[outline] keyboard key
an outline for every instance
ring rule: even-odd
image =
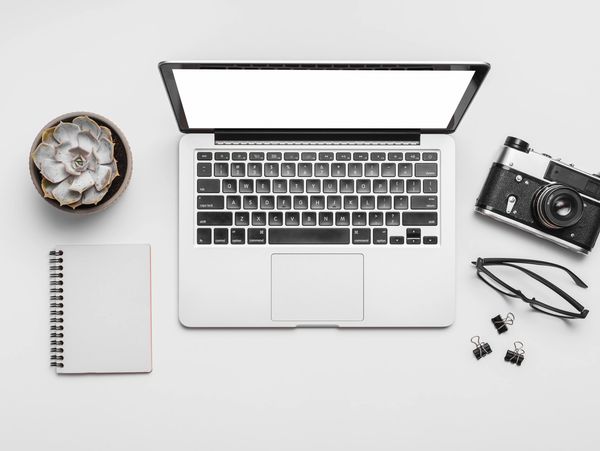
[[[273,192],[276,193],[286,193],[287,191],[287,180],[282,179],[278,179],[273,181]]]
[[[361,209],[368,210],[373,210],[375,207],[375,197],[373,196],[361,196],[361,202],[360,200],[361,208]]]
[[[424,152],[422,155],[422,160],[425,161],[437,161],[438,157],[438,154],[435,152]]]
[[[279,228],[279,229],[269,229],[269,244],[349,244],[350,236],[350,230],[347,228],[312,228],[308,229],[298,228]]]
[[[415,163],[415,176],[420,177],[437,177],[438,171],[437,163]]]
[[[244,177],[245,175],[245,163],[231,163],[231,176],[234,177]]]
[[[211,229],[207,228],[198,228],[197,231],[197,244],[202,245],[212,244],[211,237]]]
[[[346,175],[346,163],[332,163],[331,166],[331,175],[334,177],[345,177]]]
[[[368,159],[368,153],[366,152],[354,152],[353,155],[353,160],[356,161],[367,161]]]
[[[340,210],[342,207],[342,200],[341,196],[334,195],[332,196],[327,196],[327,209],[330,210]]]
[[[314,212],[306,212],[302,213],[302,225],[305,226],[315,226],[316,224],[316,213]]]
[[[198,195],[197,198],[197,209],[201,210],[204,209],[213,210],[224,209],[224,197],[215,195]]]
[[[373,192],[376,193],[387,193],[387,180],[383,180],[379,179],[373,181]]]
[[[315,166],[315,176],[318,177],[328,177],[329,175],[329,164],[327,163],[316,163]]]
[[[267,233],[265,228],[248,228],[248,234],[247,241],[249,245],[254,244],[266,244],[266,239]]]
[[[218,161],[228,161],[230,158],[230,154],[227,152],[216,152],[214,158]]]
[[[335,215],[336,225],[339,226],[346,226],[350,225],[350,214],[347,212],[337,212]]]
[[[217,228],[215,229],[214,230],[214,244],[228,244],[228,242],[229,230],[225,228]]]
[[[228,171],[229,167],[227,163],[214,163],[214,176],[219,177],[227,177],[228,175]]]
[[[239,185],[239,192],[242,193],[252,193],[253,191],[254,184],[253,180],[243,179],[245,180],[240,180]]]
[[[423,237],[423,244],[428,245],[433,245],[438,243],[438,238],[435,236],[427,236]]]
[[[349,210],[356,210],[358,207],[358,196],[344,196],[344,209]]]
[[[295,177],[296,175],[296,164],[294,163],[282,163],[281,166],[281,176],[284,177]]]
[[[232,212],[197,212],[197,226],[228,226],[232,225]]]
[[[213,155],[212,152],[202,151],[197,153],[197,160],[211,160]]]
[[[263,161],[265,158],[265,153],[263,152],[250,152],[249,155],[249,159],[252,161]]]
[[[423,181],[423,193],[437,193],[438,189],[438,181],[434,179],[426,179],[424,180]]]
[[[197,176],[200,177],[211,177],[212,173],[212,167],[211,163],[198,163],[197,166]]]
[[[403,215],[403,225],[408,226],[434,226],[438,224],[438,216],[437,212],[404,212]]]
[[[300,217],[300,213],[296,212],[289,212],[285,214],[285,225],[288,226],[297,226],[299,225]]]
[[[323,196],[311,196],[310,201],[311,209],[314,210],[323,210],[325,207],[325,197]]]
[[[367,216],[365,212],[353,212],[352,215],[352,225],[357,226],[366,226],[367,224]]]
[[[333,226],[333,213],[331,212],[320,212],[319,215],[319,226]]]
[[[237,190],[237,181],[235,180],[223,180],[222,185],[222,192],[225,193],[235,193]]]
[[[400,180],[396,179],[397,180],[391,180],[390,183],[390,193],[403,193],[404,191],[404,180]]]
[[[438,200],[437,196],[411,196],[410,203],[412,210],[433,210],[438,208]]]
[[[394,209],[399,210],[404,210],[408,209],[408,196],[394,196]]]
[[[269,195],[267,196],[261,196],[260,199],[260,208],[264,210],[273,210],[275,206],[275,201],[274,196]]]
[[[298,163],[298,176],[301,177],[312,177],[312,163]],[[283,176],[287,176],[284,173]]]
[[[231,196],[227,196],[226,202],[227,206],[227,209],[234,209],[236,210],[241,208],[241,197],[237,195],[229,195]]]
[[[368,177],[378,177],[379,175],[379,164],[377,163],[366,163],[365,166],[365,176]]]
[[[405,155],[405,160],[408,161],[420,161],[420,154],[417,152],[406,152]]]
[[[297,152],[285,152],[284,155],[284,160],[287,161],[298,161],[299,159],[299,153]]]
[[[369,215],[369,225],[372,226],[382,226],[383,224],[383,213],[381,212],[370,212]]]
[[[254,226],[265,226],[266,224],[266,213],[264,212],[254,212],[251,214],[252,224]]]
[[[304,210],[308,209],[308,196],[294,196],[294,209],[299,210]]]
[[[360,163],[349,163],[348,166],[348,175],[351,177],[362,177],[363,172],[362,171],[362,164]]]
[[[319,152],[318,156],[320,161],[333,161],[334,157],[334,153],[332,152]]]
[[[211,179],[198,179],[197,182],[197,193],[219,193],[219,181]]]
[[[282,159],[282,155],[281,152],[267,152],[267,160],[270,161],[279,161]]]
[[[400,213],[396,212],[388,212],[386,213],[385,224],[388,226],[399,226],[400,224]]]
[[[354,191],[354,180],[349,179],[345,179],[340,181],[340,193],[353,193]]]
[[[419,238],[407,238],[406,241],[407,244],[412,245],[416,245],[421,244],[421,239]]]
[[[371,181],[366,179],[360,179],[362,180],[357,180],[356,185],[356,189],[357,193],[370,193],[371,191]]]
[[[406,238],[421,238],[421,229],[419,228],[408,228],[406,231]]]
[[[388,154],[388,160],[391,161],[403,161],[403,154],[400,152],[391,152],[389,153]]]
[[[245,244],[245,229],[231,229],[231,244]]]
[[[388,232],[386,228],[377,228],[373,229],[373,243],[376,244],[387,244],[388,242]]]
[[[398,177],[412,177],[412,163],[399,163],[398,166]]]
[[[306,192],[309,193],[320,193],[321,187],[321,181],[317,179],[306,180]]]
[[[390,244],[396,245],[400,245],[404,244],[404,237],[400,236],[393,236],[389,238]]]
[[[407,193],[420,193],[421,191],[421,180],[416,179],[412,179],[407,181]]]
[[[352,243],[355,244],[371,244],[370,229],[366,228],[360,229],[354,228],[356,229],[352,229]]]
[[[306,161],[316,161],[317,156],[316,153],[317,152],[302,152],[301,155],[301,160]]]
[[[260,163],[248,163],[248,168],[247,166],[248,172],[248,176],[251,177],[261,177],[262,175],[262,164]]]
[[[371,161],[385,161],[386,158],[386,154],[383,152],[371,152]]]
[[[392,200],[391,196],[378,196],[377,199],[377,208],[380,210],[390,210],[392,206]]]
[[[247,212],[236,212],[235,215],[235,225],[238,226],[248,226],[249,224],[249,213]]]
[[[266,177],[278,177],[279,175],[279,164],[277,163],[265,163],[264,166],[264,173]]]
[[[396,175],[396,165],[393,163],[382,163],[381,168],[383,178],[384,177],[395,177]]]
[[[282,226],[283,224],[283,213],[279,212],[270,212],[268,218],[269,216],[269,226]]]
[[[261,179],[256,181],[256,192],[259,193],[270,193],[270,180],[266,179]]]
[[[258,207],[258,197],[256,196],[244,196],[244,210],[256,210]]]
[[[291,209],[291,196],[278,196],[277,199],[277,209],[282,210],[287,210]]]
[[[232,160],[235,161],[243,161],[247,160],[247,153],[245,152],[233,152],[232,155]]]
[[[290,188],[290,190],[289,188],[290,193],[303,193],[304,191],[304,181],[302,180],[290,180],[289,184]]]
[[[336,193],[337,191],[337,180],[324,180],[323,183],[323,193]]]
[[[339,161],[350,161],[351,159],[351,153],[349,152],[337,152],[336,155],[336,160]]]

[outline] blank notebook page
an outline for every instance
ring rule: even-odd
[[[55,251],[62,251],[63,322],[64,330],[62,359],[63,367],[57,367],[57,373],[125,373],[148,372],[152,371],[151,330],[151,270],[150,245],[72,245],[56,246]]]

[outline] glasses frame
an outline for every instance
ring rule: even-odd
[[[500,293],[513,298],[519,298],[536,310],[549,315],[561,318],[570,319],[584,319],[590,311],[559,287],[538,274],[518,264],[523,264],[545,266],[561,269],[569,275],[577,286],[584,288],[588,287],[579,277],[567,268],[550,262],[526,259],[508,258],[479,258],[471,264],[476,265],[477,275],[484,283]],[[544,285],[556,293],[574,307],[576,312],[560,309],[535,299],[534,297],[530,298],[518,290],[502,280],[490,271],[486,266],[499,266],[510,267],[518,270]],[[504,291],[495,286],[481,275],[484,274],[507,291]]]

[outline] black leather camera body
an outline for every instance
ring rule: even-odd
[[[476,203],[476,212],[506,223],[572,250],[586,254],[592,250],[600,232],[600,177],[586,173],[546,154],[537,153],[530,148],[528,143],[517,138],[508,137],[501,149],[499,158],[492,166]]]

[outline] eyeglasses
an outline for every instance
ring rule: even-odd
[[[543,313],[557,317],[571,319],[587,317],[589,311],[572,297],[557,286],[538,274],[520,265],[521,264],[543,266],[560,269],[564,271],[569,275],[576,285],[583,288],[587,288],[587,286],[578,276],[568,269],[562,266],[552,263],[543,261],[524,259],[498,258],[479,258],[472,263],[476,268],[478,277],[489,286],[495,290],[507,296],[514,298],[519,298],[530,305],[533,308]],[[517,270],[527,275],[551,290],[570,304],[577,311],[570,311],[561,309],[540,301],[533,297],[528,297],[492,272],[488,267],[502,267]]]

